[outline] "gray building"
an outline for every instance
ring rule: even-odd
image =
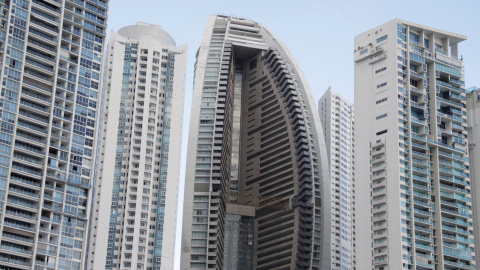
[[[83,269],[86,260],[87,238],[90,221],[90,210],[94,179],[94,160],[96,153],[95,133],[99,126],[99,107],[101,96],[101,86],[108,4],[108,0],[73,1],[69,0],[41,0],[23,1],[1,0],[0,5],[1,14],[0,47],[0,80],[2,84],[0,103],[1,125],[0,138],[0,264],[2,269]]]
[[[330,178],[322,184],[331,191],[329,199],[322,202],[332,208],[331,217],[325,219],[331,219],[331,224],[330,247],[324,247],[324,252],[328,252],[332,259],[330,269],[350,270],[355,269],[355,229],[354,225],[355,219],[355,178],[354,171],[355,167],[354,158],[354,106],[338,93],[334,92],[330,86],[318,103],[318,108],[325,138],[330,169]]]
[[[330,200],[323,193],[322,181],[328,178],[328,162],[324,138],[315,102],[302,72],[289,51],[274,34],[265,27],[251,20],[226,16],[212,15],[208,20],[197,56],[186,170],[181,262],[180,269],[330,269],[330,256],[322,256],[322,241],[330,241],[330,220],[323,222],[322,217],[330,217],[330,210],[322,200]],[[250,260],[252,265],[243,265],[245,260]]]
[[[468,149],[470,157],[470,174],[472,194],[473,216],[474,229],[477,235],[479,235],[480,229],[480,88],[473,87],[466,90],[467,128],[469,141],[468,142]],[[480,237],[476,237],[475,241],[476,251],[476,264],[480,266],[480,241]]]

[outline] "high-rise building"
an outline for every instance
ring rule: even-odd
[[[93,221],[89,244],[88,269],[144,269],[148,270],[173,269],[175,242],[182,127],[185,73],[186,67],[187,45],[177,46],[173,38],[159,26],[142,23],[138,23],[110,33],[105,74],[106,80],[103,100],[102,127],[99,141],[97,181],[95,188]]]
[[[331,220],[330,247],[324,247],[323,251],[328,253],[331,258],[331,266],[327,269],[333,269],[350,270],[355,269],[355,231],[354,224],[355,214],[354,187],[355,189],[354,164],[354,106],[339,94],[332,91],[330,86],[318,103],[318,109],[325,139],[330,169],[330,178],[324,182],[323,187],[329,189],[330,194],[329,199],[325,198],[324,203],[330,205],[332,211],[330,217],[324,217]]]
[[[480,88],[473,87],[466,90],[467,94],[466,95],[467,123],[468,139],[469,137],[468,146],[471,170],[470,173],[471,184],[474,222],[474,230],[478,236],[479,235],[480,229]],[[476,255],[476,265],[480,265],[480,237],[475,237]]]
[[[212,15],[208,20],[197,56],[186,168],[181,264],[180,269],[326,269],[330,267],[329,257],[321,258],[323,234],[330,236],[330,221],[322,222],[322,216],[330,216],[330,210],[325,207],[322,184],[322,180],[328,178],[328,164],[324,138],[315,102],[302,72],[289,51],[273,33],[263,26],[249,19]]]
[[[95,149],[95,132],[98,127],[101,74],[108,6],[108,0],[82,1],[50,0],[1,0],[0,5],[1,14],[0,47],[0,79],[1,83],[0,112],[2,116],[0,134],[0,269],[82,269],[86,258],[87,238],[92,190]]]
[[[357,247],[357,269],[475,269],[474,240],[467,146],[467,139],[464,79],[464,66],[459,53],[459,43],[465,40],[464,36],[401,20],[396,19],[355,36],[355,144],[356,212],[355,219]]]

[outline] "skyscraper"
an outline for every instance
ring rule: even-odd
[[[124,27],[116,33],[112,31],[108,46],[108,58],[104,96],[102,127],[99,139],[101,147],[99,151],[97,179],[94,202],[94,222],[91,232],[88,263],[88,269],[144,269],[148,270],[173,269],[177,208],[184,91],[187,46],[177,46],[171,36],[158,26],[138,22],[137,25]]]
[[[197,57],[187,157],[182,242],[181,269],[201,268],[211,269],[326,269],[330,267],[329,257],[322,258],[321,253],[323,234],[330,236],[330,221],[322,222],[322,216],[330,216],[330,210],[321,202],[326,197],[322,193],[322,180],[328,177],[328,163],[322,129],[314,100],[304,76],[291,54],[275,35],[263,26],[249,19],[212,15],[208,20]]]
[[[331,217],[324,218],[332,220],[330,240],[330,247],[324,247],[323,251],[328,253],[331,258],[331,265],[329,269],[337,269],[348,270],[355,269],[355,231],[354,224],[355,212],[354,190],[355,186],[354,175],[354,106],[339,94],[332,91],[330,86],[318,103],[319,113],[325,139],[330,169],[330,178],[322,185],[330,190],[330,194],[329,199],[325,198],[324,203],[328,205],[332,208]]]
[[[91,187],[93,180],[95,145],[94,137],[98,122],[99,91],[108,5],[108,0],[83,1],[43,0],[21,1],[2,0],[0,4],[2,15],[0,37],[0,78],[2,85],[0,108],[2,119],[0,134],[0,231],[0,263],[4,269],[81,269],[84,265],[90,210]]]
[[[357,269],[464,269],[475,269],[474,256],[474,238],[472,216],[468,157],[463,63],[459,56],[459,43],[465,40],[464,36],[396,19],[355,36],[355,139],[356,219],[357,243],[365,248],[357,248]]]
[[[470,160],[470,167],[472,168],[470,173],[472,189],[472,196],[474,223],[474,230],[478,236],[480,229],[480,88],[473,87],[466,90],[467,125],[469,142],[468,143],[468,148]],[[480,266],[480,237],[475,237],[476,264]]]

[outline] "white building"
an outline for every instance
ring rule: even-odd
[[[335,269],[348,270],[355,269],[355,230],[354,226],[355,196],[354,191],[355,187],[354,164],[354,106],[339,94],[332,91],[330,86],[318,103],[320,118],[326,143],[330,169],[330,178],[322,185],[330,190],[330,198],[325,198],[324,203],[329,205],[332,210],[330,218],[325,218],[325,220],[331,220],[331,246],[323,249],[331,258],[331,264],[330,269]]]
[[[474,87],[467,89],[466,99],[467,103],[467,118],[468,136],[469,140],[468,149],[470,157],[471,171],[470,173],[472,189],[472,197],[474,221],[474,228],[477,235],[480,230],[480,88]],[[476,262],[478,266],[480,263],[480,249],[476,247]],[[475,246],[480,247],[480,241],[480,237],[475,237]]]
[[[186,59],[187,46],[176,46],[174,40],[161,27],[138,22],[137,25],[124,27],[116,33],[112,31],[108,46],[108,58],[104,96],[102,127],[99,139],[101,147],[99,152],[97,177],[94,202],[94,223],[91,231],[88,264],[88,269],[173,269],[175,242],[180,158]]]
[[[0,33],[0,79],[2,86],[0,101],[1,126],[0,137],[0,269],[83,269],[86,258],[92,186],[94,180],[95,134],[99,124],[100,85],[108,7],[108,0],[85,1],[44,0],[22,1],[8,1],[0,1],[1,22]]]
[[[397,19],[369,30],[355,37],[354,57],[355,73],[355,123],[356,231],[357,255],[357,269],[475,269],[474,250],[474,240],[467,146],[467,137],[463,62],[459,58],[459,43],[465,40],[464,36]]]

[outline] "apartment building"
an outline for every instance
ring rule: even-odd
[[[355,177],[354,172],[355,168],[354,157],[354,106],[347,100],[338,93],[334,92],[330,86],[318,103],[318,109],[325,139],[330,169],[330,176],[323,185],[330,190],[330,196],[328,200],[325,197],[324,204],[328,205],[332,210],[330,218],[331,224],[330,247],[324,247],[323,251],[330,253],[331,263],[330,269],[350,270],[355,269],[355,229],[354,225],[355,215]]]
[[[467,40],[465,36],[397,19],[395,19],[356,36],[354,44],[355,88],[355,121],[356,231],[361,233],[356,235],[356,244],[365,248],[357,249],[357,268],[365,269],[475,269],[471,187],[470,180],[470,166],[467,149],[467,129],[465,95],[464,65],[460,56],[459,46],[462,41]]]
[[[105,88],[102,107],[102,128],[98,139],[101,146],[98,152],[97,177],[92,218],[93,222],[90,234],[89,248],[88,269],[143,269],[150,270],[173,269],[176,228],[181,146],[187,46],[177,46],[172,37],[159,26],[143,23],[138,23],[110,33],[105,74]]]
[[[99,125],[99,110],[106,25],[109,0],[74,1],[70,0],[1,0],[0,5],[1,14],[0,48],[2,95],[0,99],[2,120],[0,134],[0,243],[0,263],[4,269],[83,269],[86,256],[88,227],[90,223],[90,212],[96,144],[94,137]]]

